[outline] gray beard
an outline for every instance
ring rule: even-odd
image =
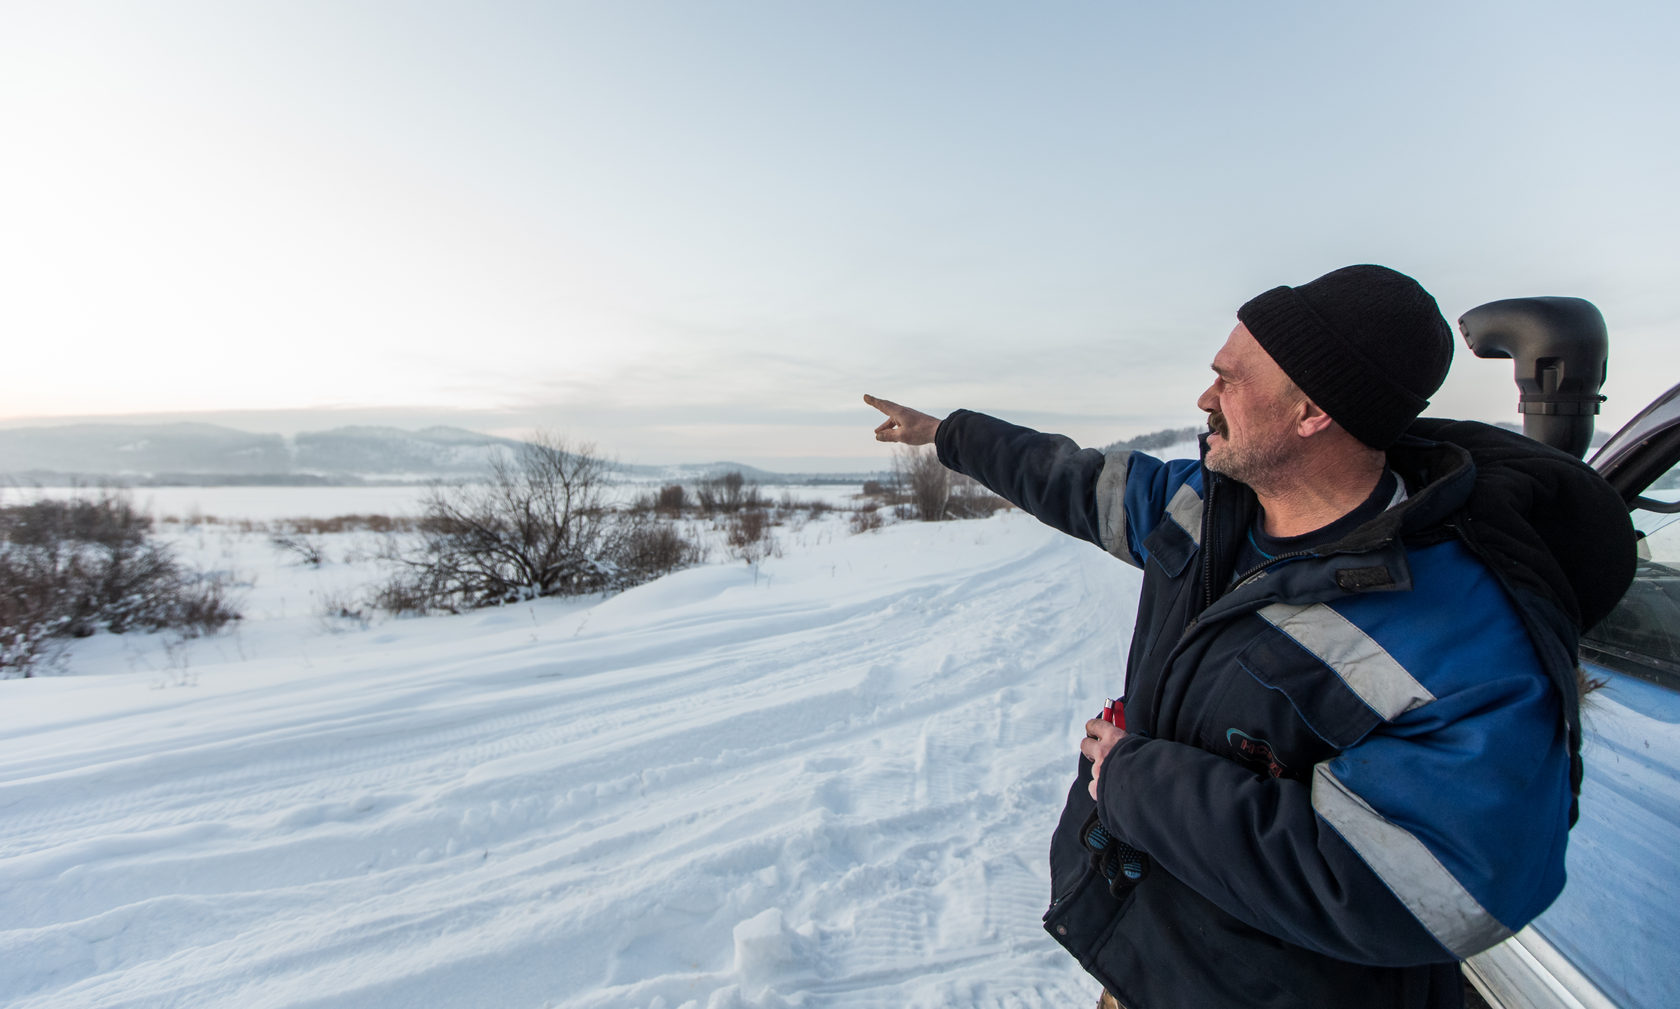
[[[1290,461],[1288,447],[1279,443],[1260,447],[1232,444],[1227,433],[1221,432],[1222,443],[1210,448],[1205,460],[1206,468],[1257,489],[1262,489],[1275,481],[1275,475],[1286,469]]]

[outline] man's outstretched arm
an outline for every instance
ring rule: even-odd
[[[971,477],[1054,528],[1096,543],[1135,565],[1141,563],[1128,544],[1121,496],[1125,490],[1129,453],[1118,453],[1112,460],[1095,450],[1083,450],[1061,435],[1044,434],[966,410],[958,410],[942,419],[867,394],[864,401],[888,416],[875,430],[876,440],[916,446],[935,444],[941,464]]]

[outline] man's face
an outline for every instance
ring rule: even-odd
[[[1210,431],[1206,461],[1208,468],[1253,486],[1269,482],[1268,475],[1290,462],[1300,442],[1296,430],[1305,398],[1244,326],[1238,323],[1212,362],[1216,380],[1198,399],[1198,407],[1207,412]]]

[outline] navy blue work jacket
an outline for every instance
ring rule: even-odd
[[[1251,490],[1190,460],[1161,461],[1139,452],[1104,453],[965,410],[940,423],[938,457],[1057,529],[1088,540],[1145,573],[1125,679],[1128,735],[1107,755],[1096,804],[1087,794],[1092,768],[1082,756],[1051,848],[1052,900],[1045,926],[1128,1009],[1235,1007],[1455,1007],[1463,1001],[1458,961],[1509,936],[1545,908],[1563,887],[1565,846],[1579,783],[1579,729],[1574,674],[1580,603],[1554,568],[1490,551],[1471,519],[1516,508],[1470,509],[1471,496],[1493,494],[1464,444],[1407,436],[1388,453],[1410,496],[1340,541],[1242,573],[1232,567],[1257,506]],[[1535,450],[1542,462],[1524,480],[1598,479],[1577,461],[1485,425],[1430,422],[1429,432],[1493,444],[1501,477],[1521,472]],[[1135,885],[1110,885],[1078,838],[1094,809],[1105,831],[1147,853],[1147,871]],[[1583,484],[1574,495],[1617,517],[1615,492]],[[1546,555],[1530,526],[1514,522],[1506,538]]]

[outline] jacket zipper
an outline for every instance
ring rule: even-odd
[[[1215,524],[1213,520],[1215,492],[1219,479],[1212,471],[1206,470],[1204,465],[1204,472],[1207,476],[1202,516],[1202,577],[1204,592],[1203,612],[1214,603],[1212,559],[1215,555],[1216,539]],[[1192,629],[1199,620],[1200,612],[1192,618],[1186,630]]]
[[[1308,549],[1295,551],[1289,553],[1277,555],[1259,565],[1237,578],[1226,594],[1237,591],[1271,567],[1281,562],[1309,557],[1318,556],[1316,551]]]

